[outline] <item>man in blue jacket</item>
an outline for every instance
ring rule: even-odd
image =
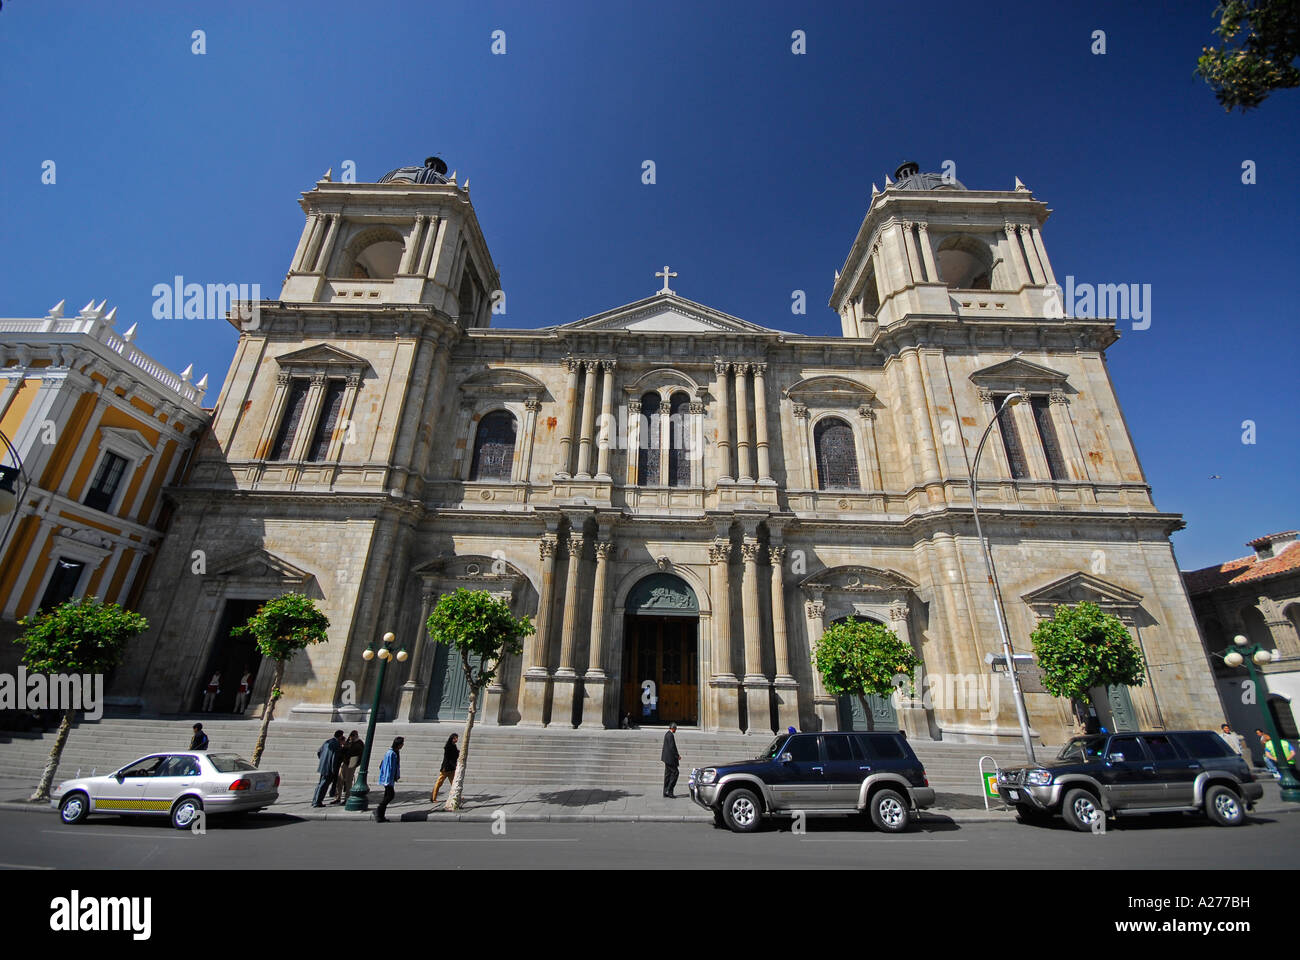
[[[386,753],[382,760],[379,775],[379,783],[384,789],[383,797],[376,810],[376,822],[382,823],[386,822],[385,811],[394,796],[395,790],[395,784],[400,778],[400,759],[399,754],[404,742],[404,738],[399,736],[395,738],[390,749]]]

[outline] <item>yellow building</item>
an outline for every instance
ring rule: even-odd
[[[10,642],[17,633],[16,620],[72,597],[93,595],[131,608],[167,522],[162,490],[187,468],[191,451],[209,420],[201,405],[207,378],[192,384],[189,369],[178,376],[134,345],[135,326],[120,335],[114,328],[115,313],[91,302],[76,317],[64,317],[62,301],[43,319],[0,319],[0,430],[9,441],[0,463],[12,468],[20,458],[22,467],[13,485],[18,499],[14,511],[0,516],[0,671],[10,671],[22,650]]]

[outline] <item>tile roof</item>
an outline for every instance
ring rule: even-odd
[[[1265,560],[1260,560],[1254,554],[1217,565],[1182,573],[1186,587],[1190,595],[1202,594],[1221,587],[1234,586],[1300,570],[1300,542],[1290,544],[1281,554]]]

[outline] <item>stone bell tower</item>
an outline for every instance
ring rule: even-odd
[[[911,315],[990,318],[1001,316],[1036,318],[1060,316],[1054,273],[1042,242],[1041,229],[1051,211],[1017,178],[1012,190],[970,190],[949,174],[921,172],[914,161],[901,164],[882,192],[873,184],[870,205],[841,271],[837,275],[829,305],[841,316],[844,337],[871,337],[879,329]]]
[[[404,167],[391,171],[374,184],[333,182],[328,173],[299,201],[307,218],[279,298],[284,302],[348,304],[352,305],[425,304],[456,320],[462,329],[489,325],[492,293],[500,284],[469,198],[469,178],[461,185],[439,157],[429,157],[423,167]]]

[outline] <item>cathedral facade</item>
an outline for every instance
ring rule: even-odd
[[[1023,653],[1035,623],[1057,604],[1092,599],[1128,623],[1148,662],[1148,684],[1098,692],[1099,709],[1115,729],[1216,726],[1223,713],[1169,541],[1182,518],[1156,509],[1106,368],[1105,352],[1119,338],[1113,320],[1062,317],[1041,229],[1049,210],[1025,188],[975,191],[907,164],[872,200],[830,294],[842,336],[804,336],[768,328],[678,296],[667,266],[656,294],[593,316],[535,330],[492,327],[500,280],[464,186],[435,158],[369,184],[320,181],[300,199],[307,220],[279,298],[230,315],[239,337],[207,439],[198,448],[140,606],[151,623],[109,690],[117,706],[164,712],[195,710],[210,675],[223,672],[222,710],[245,669],[257,675],[253,708],[267,697],[272,667],[230,632],[269,597],[291,590],[312,594],[331,620],[330,639],[291,661],[282,692],[295,718],[352,719],[367,710],[376,667],[361,654],[391,629],[409,656],[387,670],[382,715],[406,721],[463,718],[467,696],[460,670],[422,626],[439,595],[462,586],[496,593],[538,628],[487,691],[482,722],[591,728],[670,722],[723,731],[900,727],[913,737],[995,742],[1020,736],[1001,648],[994,593],[975,528],[969,477],[980,435],[996,419],[977,471],[979,507],[1013,641]],[[828,695],[810,662],[821,631],[847,616],[881,621],[915,649],[925,665],[916,688],[865,704]],[[1030,663],[1020,668],[1033,728],[1055,743],[1073,727],[1073,705],[1045,694]]]

